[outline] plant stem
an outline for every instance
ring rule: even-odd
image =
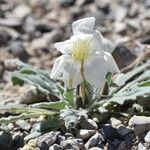
[[[86,82],[84,74],[84,66],[83,68],[84,61],[81,61],[81,71],[80,69],[81,73],[81,74],[83,81],[81,84],[80,89],[81,87],[81,93],[80,93],[82,98],[83,108],[85,106],[86,92]]]

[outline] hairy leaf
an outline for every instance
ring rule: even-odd
[[[69,105],[68,104],[67,101],[59,101],[55,102],[48,102],[38,103],[31,105],[32,107],[37,108],[48,109],[57,110],[61,110],[65,108],[65,106]]]
[[[35,86],[39,89],[38,90],[45,94],[53,101],[56,101],[50,98],[54,98],[58,100],[60,98],[62,98],[63,94],[64,91],[62,87],[53,80],[50,77],[49,72],[43,70],[39,70],[31,67],[28,68],[22,68],[20,71],[13,73],[12,77],[12,81],[14,85],[19,85],[21,86],[26,83],[26,84],[30,84]]]

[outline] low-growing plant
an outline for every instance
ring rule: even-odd
[[[120,73],[118,68],[110,52],[114,49],[114,45],[108,40],[101,35],[101,33],[94,29],[95,25],[95,18],[91,17],[92,18],[84,18],[72,23],[73,36],[67,41],[56,43],[55,46],[63,55],[57,58],[52,69],[51,74],[47,71],[34,68],[19,61],[17,61],[17,65],[20,65],[19,70],[14,72],[12,75],[12,84],[22,86],[25,84],[30,84],[36,87],[40,91],[36,94],[40,94],[50,102],[44,102],[27,105],[19,104],[20,105],[8,104],[0,107],[1,112],[8,112],[14,115],[10,117],[2,117],[0,120],[0,124],[5,123],[14,122],[19,119],[23,119],[35,117],[39,117],[41,115],[45,116],[45,120],[41,124],[41,128],[39,129],[39,133],[43,131],[58,129],[62,126],[65,126],[67,130],[75,129],[81,117],[88,118],[88,116],[93,117],[98,117],[100,122],[107,116],[118,115],[127,117],[130,115],[135,114],[148,113],[150,106],[149,100],[150,96],[150,63],[148,62],[124,74]],[[114,79],[112,78],[114,73],[118,73]],[[37,134],[38,137],[41,134]]]

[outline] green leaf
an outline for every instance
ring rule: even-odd
[[[66,89],[66,91],[63,96],[64,96],[64,99],[72,106],[74,106],[74,89]]]
[[[64,120],[66,129],[70,130],[71,129],[75,128],[77,124],[78,121],[78,117],[75,110],[67,108],[66,108],[60,111],[60,118]]]
[[[65,108],[66,105],[67,107],[68,103],[65,101],[59,101],[55,102],[46,102],[38,103],[31,105],[32,107],[37,108],[47,109],[54,110],[61,110]]]
[[[150,80],[146,81],[143,82],[138,84],[140,85],[137,85],[141,87],[146,86],[150,86]]]
[[[117,103],[121,105],[124,104],[125,101],[129,100],[133,100],[135,101],[139,96],[142,100],[142,97],[146,97],[150,96],[150,88],[148,87],[141,87],[135,86],[125,91],[123,91],[120,93],[113,94],[115,95],[106,102],[113,102]]]
[[[146,68],[150,67],[150,63],[147,63],[143,65],[134,69],[133,70],[128,72],[128,73],[117,76],[116,80],[113,82],[119,86],[122,86],[126,84],[127,82],[128,81],[132,79],[134,77],[140,73],[142,73]]]
[[[29,114],[23,113],[23,114],[15,116],[4,117],[0,118],[0,124],[6,123],[4,124],[12,123],[20,119],[24,119],[36,117],[39,117],[39,114],[37,113],[33,113]]]
[[[30,114],[28,113],[42,115],[46,115],[50,116],[56,114],[56,112],[48,110],[46,110],[38,108],[33,108],[29,106],[19,104],[19,107],[17,103],[17,106],[13,104],[9,105],[8,104],[6,105],[1,105],[0,108],[0,112],[7,112],[15,114],[21,114],[23,113]]]
[[[108,72],[106,76],[106,79],[109,85],[110,84],[112,83],[112,73],[110,72]]]
[[[85,118],[89,117],[87,115],[87,111],[83,109],[76,110],[72,109],[66,107],[66,108],[60,111],[60,118],[64,120],[66,129],[70,130],[75,128],[79,120],[82,116]]]
[[[28,67],[30,68],[22,68],[20,71],[13,73],[12,77],[12,81],[14,85],[18,85],[17,84],[21,86],[24,84],[30,84],[36,86],[38,89],[40,91],[48,96],[50,100],[54,101],[55,100],[50,98],[62,99],[61,98],[63,97],[63,93],[64,91],[62,86],[58,84],[53,80],[50,77],[49,72],[43,70],[39,70],[32,67]]]
[[[39,129],[40,132],[47,131],[52,131],[56,130],[61,127],[62,123],[60,120],[59,115],[55,115],[51,117],[50,117],[44,121],[42,123],[41,121],[40,127],[40,131]]]

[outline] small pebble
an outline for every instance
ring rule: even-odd
[[[111,119],[110,117],[110,122],[112,126],[117,126],[121,124],[122,122],[121,121],[117,119],[112,117]]]
[[[149,130],[147,134],[146,133],[145,139],[144,137],[145,142],[150,142],[150,132]]]
[[[90,137],[96,133],[96,131],[94,130],[81,129],[79,132],[79,136],[84,140],[86,140],[90,138]]]
[[[30,130],[31,126],[27,121],[23,120],[18,120],[16,121],[16,125],[18,125],[22,130],[26,130],[26,131]]]
[[[79,126],[83,129],[96,130],[98,127],[96,123],[96,122],[91,119],[87,119],[83,117],[82,116],[79,122]]]
[[[57,144],[52,145],[49,149],[50,150],[63,150],[63,147]]]
[[[85,145],[86,149],[93,148],[91,147],[97,146],[97,145],[100,141],[104,141],[104,137],[99,133],[97,133],[91,137],[87,142]]]

